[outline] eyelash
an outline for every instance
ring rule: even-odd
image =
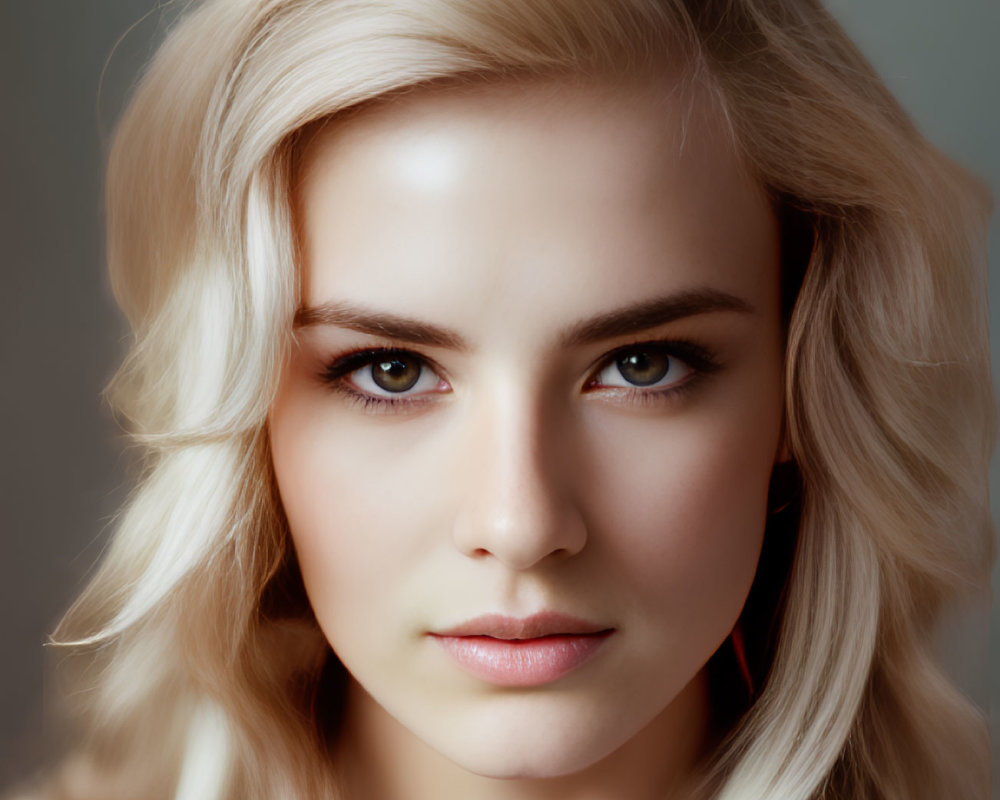
[[[633,342],[621,346],[602,356],[590,370],[591,377],[585,384],[585,389],[603,392],[615,397],[615,402],[624,405],[652,406],[680,400],[694,389],[706,378],[721,369],[722,365],[714,354],[706,348],[688,340],[654,340]],[[625,355],[636,352],[659,353],[679,361],[690,369],[690,373],[679,382],[660,389],[645,389],[640,387],[602,386],[594,383],[601,372]]]
[[[619,347],[603,355],[590,369],[590,376],[583,386],[587,391],[603,391],[615,397],[615,402],[625,405],[655,405],[680,399],[722,366],[708,349],[687,340],[656,340],[634,342]],[[433,392],[410,396],[400,393],[399,397],[371,395],[351,386],[349,375],[388,357],[404,357],[418,361],[422,367],[430,367],[436,374],[441,375],[441,369],[422,355],[406,349],[390,347],[376,347],[357,350],[340,355],[327,364],[319,376],[323,383],[346,399],[354,406],[371,413],[385,413],[419,406],[431,400]],[[645,389],[637,387],[602,386],[594,384],[598,375],[624,355],[640,351],[661,353],[686,365],[692,372],[679,383],[663,389]]]
[[[388,347],[376,347],[352,351],[337,357],[326,366],[320,376],[323,383],[349,401],[351,405],[372,413],[389,412],[406,407],[414,408],[430,400],[428,394],[410,396],[402,394],[398,397],[372,395],[352,387],[349,378],[352,373],[369,366],[379,360],[401,356],[418,361],[422,367],[430,367],[435,373],[440,375],[441,369],[424,357],[407,349]]]

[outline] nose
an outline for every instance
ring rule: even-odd
[[[458,550],[472,558],[494,558],[511,570],[526,570],[536,565],[572,557],[583,549],[587,540],[587,529],[582,511],[575,497],[572,448],[567,445],[573,439],[558,419],[548,419],[540,403],[508,397],[471,421],[460,471],[460,506],[454,522],[453,539]]]

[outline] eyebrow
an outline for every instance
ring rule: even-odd
[[[581,322],[569,328],[561,337],[561,344],[566,347],[578,346],[647,330],[687,317],[716,312],[736,312],[748,314],[754,313],[754,307],[742,298],[714,289],[696,289],[661,298],[637,302]]]
[[[345,328],[368,334],[411,343],[457,350],[468,350],[468,345],[460,335],[444,328],[425,322],[342,302],[331,302],[312,307],[301,308],[295,313],[294,324],[295,329],[325,325]]]
[[[575,324],[561,334],[559,341],[562,347],[574,347],[647,330],[687,317],[716,312],[754,313],[753,306],[737,296],[714,289],[696,289],[660,298],[640,301]],[[458,333],[433,324],[344,302],[327,302],[316,306],[300,308],[295,314],[294,325],[295,329],[326,325],[345,328],[398,341],[462,351],[470,350],[469,345]]]

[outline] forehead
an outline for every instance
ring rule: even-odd
[[[382,307],[404,301],[437,313],[461,316],[461,308],[504,307],[508,313],[524,312],[533,293],[557,292],[576,314],[597,313],[616,303],[625,305],[652,291],[661,294],[705,286],[748,295],[775,270],[776,230],[765,195],[748,174],[727,133],[722,114],[707,94],[667,74],[657,79],[592,81],[569,79],[419,89],[330,123],[312,136],[303,148],[296,200],[302,235],[302,301],[305,305],[344,299]]]
[[[580,173],[599,177],[607,166],[630,187],[650,169],[649,157],[659,155],[663,164],[675,163],[681,150],[688,162],[710,153],[717,158],[719,149],[732,150],[725,132],[722,113],[708,91],[668,72],[652,78],[591,79],[575,76],[502,82],[476,82],[425,86],[377,100],[328,121],[311,134],[302,148],[300,163],[305,174],[317,166],[345,168],[368,157],[382,160],[387,171],[409,166],[416,155],[425,162],[425,170],[409,177],[427,180],[431,168],[444,165],[440,157],[446,152],[453,167],[463,160],[510,156],[555,158],[556,164],[587,158],[587,169]],[[603,151],[600,161],[592,161],[596,151]]]

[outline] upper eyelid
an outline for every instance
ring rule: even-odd
[[[374,363],[381,354],[402,354],[415,358],[443,379],[447,380],[446,373],[436,361],[410,348],[389,345],[385,346],[363,347],[342,353],[327,361],[325,371],[329,372],[341,365],[345,365],[343,374],[348,374],[369,364]],[[349,364],[344,363],[349,361],[356,362]]]
[[[587,370],[588,382],[602,369],[616,358],[619,354],[643,347],[656,348],[664,351],[672,357],[682,361],[694,370],[699,372],[713,369],[719,366],[716,356],[711,350],[686,339],[642,339],[617,346],[604,353],[593,361]]]
[[[672,357],[682,361],[695,372],[712,371],[720,366],[711,350],[685,339],[642,339],[624,343],[604,352],[590,363],[585,369],[584,386],[589,385],[603,369],[621,354],[642,347],[656,348],[665,351]],[[323,374],[328,376],[337,368],[339,380],[352,372],[374,363],[380,354],[403,354],[417,359],[447,383],[451,383],[446,370],[435,360],[410,347],[386,343],[349,350],[327,361]],[[355,364],[344,364],[355,359]],[[406,393],[399,393],[402,398]]]
[[[352,374],[369,366],[375,362],[380,354],[402,354],[413,357],[422,363],[422,367],[429,367],[434,375],[447,383],[448,379],[443,377],[442,372],[432,360],[410,349],[390,346],[382,346],[360,348],[342,353],[327,361],[318,376],[322,383],[334,390],[345,395],[353,402],[363,402],[368,410],[413,407],[427,401],[435,393],[427,391],[412,393],[409,390],[397,393],[375,394],[357,385],[351,378]]]

